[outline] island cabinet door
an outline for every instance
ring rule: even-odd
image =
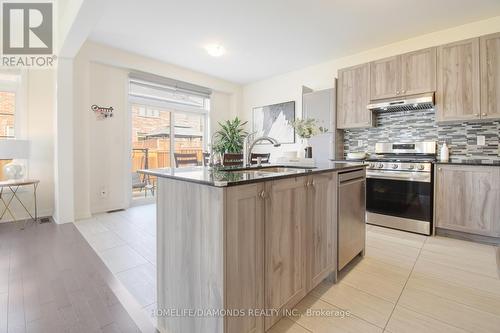
[[[308,186],[309,190],[308,199],[308,214],[309,219],[307,223],[307,257],[306,262],[308,266],[308,274],[307,278],[308,286],[308,291],[313,289],[331,273],[336,271],[336,201],[336,173],[331,172],[312,176],[309,179]]]
[[[435,217],[436,227],[451,230],[487,236],[500,237],[500,167],[453,165],[439,165],[436,172],[435,207]]]
[[[264,309],[264,190],[264,183],[258,183],[227,188],[226,193],[225,251],[225,309],[232,310],[243,310]],[[225,316],[225,333],[257,333],[264,332],[264,316],[257,316],[247,315],[243,316]]]
[[[306,224],[308,219],[307,212],[307,177],[299,177],[274,181],[266,183],[265,230],[265,308],[280,311],[276,315],[265,317],[266,330],[276,323],[285,313],[299,302],[307,294],[305,257],[306,253]]]

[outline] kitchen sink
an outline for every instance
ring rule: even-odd
[[[274,166],[270,166],[268,167],[258,167],[242,169],[225,169],[224,171],[232,173],[239,173],[268,174],[287,174],[298,173],[302,171],[311,169],[311,167],[296,167]]]
[[[279,173],[296,173],[297,171],[301,171],[307,168],[298,168],[280,167],[268,167],[266,168],[262,168],[259,170],[260,172]]]

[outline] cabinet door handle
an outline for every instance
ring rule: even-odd
[[[404,93],[402,94],[406,93],[406,90],[402,90],[401,93]]]
[[[438,171],[442,171],[442,168],[440,167],[439,166]]]
[[[475,114],[474,115],[474,116],[479,117],[479,114],[477,113]]]
[[[485,113],[483,113],[482,116],[487,116],[487,114]]]
[[[310,184],[311,187],[314,187],[315,185],[314,181],[311,181]]]
[[[399,95],[400,93],[399,89],[397,92],[396,90],[396,95]]]
[[[261,199],[265,199],[265,192],[263,189],[259,194],[259,196]]]

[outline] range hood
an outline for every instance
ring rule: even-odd
[[[406,111],[421,110],[430,109],[434,108],[434,93],[427,93],[425,94],[409,96],[397,99],[391,99],[379,101],[375,103],[368,105],[367,108],[375,112],[389,112]]]

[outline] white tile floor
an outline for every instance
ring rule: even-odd
[[[335,286],[324,282],[295,307],[302,312],[310,308],[351,311],[352,316],[343,318],[333,317],[312,317],[301,314],[297,317],[285,318],[272,328],[272,333],[293,332],[437,332],[500,332],[500,277],[497,259],[500,255],[497,247],[441,237],[428,237],[367,225],[367,255],[347,272]],[[149,316],[156,307],[156,266],[156,240],[155,205],[133,207],[127,211],[99,215],[91,219],[77,222],[76,226],[110,269],[125,286]]]

